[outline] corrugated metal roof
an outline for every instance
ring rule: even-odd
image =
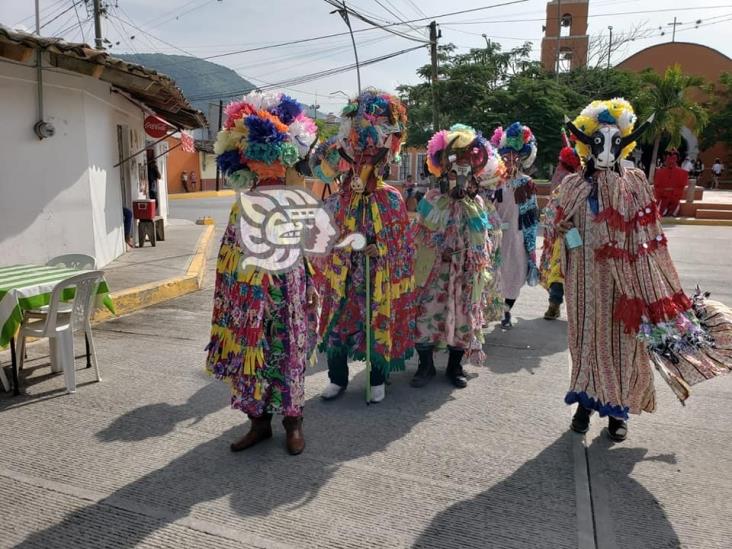
[[[189,129],[207,126],[205,116],[191,105],[171,78],[154,70],[113,57],[107,53],[82,43],[69,43],[60,38],[40,37],[34,34],[13,30],[0,24],[0,56],[31,66],[34,64],[34,53],[39,47],[49,54],[51,65],[102,80],[125,92],[135,99],[144,103],[164,119],[181,128]]]

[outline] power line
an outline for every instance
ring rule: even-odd
[[[49,13],[53,12],[53,10],[66,3],[68,0],[57,0],[56,2],[45,7],[40,9],[39,14],[43,17],[49,16]],[[22,25],[27,21],[32,22],[35,17],[35,13],[25,17],[14,24],[13,27],[16,27]]]
[[[704,6],[689,8],[670,8],[651,10],[645,10],[607,13],[593,14],[587,16],[588,18],[612,16],[641,14],[658,13],[664,13],[680,11],[697,11],[705,9],[709,9],[730,8],[732,5],[720,5],[716,6]],[[529,22],[545,21],[547,18],[532,18],[522,19],[500,20],[454,21],[442,23],[449,25],[463,24],[467,25],[480,24],[499,24],[506,23]]]
[[[81,29],[81,37],[83,42],[86,43],[86,39],[81,20],[78,13],[77,6],[78,5],[74,4],[74,10],[79,26],[80,31]]]
[[[423,43],[429,43],[429,41],[422,38],[417,38],[405,33],[389,28],[391,25],[385,25],[367,17],[354,9],[345,5],[345,3],[341,3],[337,0],[324,0],[325,2],[334,7],[341,13],[346,13],[374,27],[396,35],[406,39]],[[400,24],[407,24],[410,22],[400,21]]]
[[[313,81],[322,78],[349,71],[356,68],[356,63],[325,70],[297,77],[257,88],[257,89],[262,90],[291,86]],[[425,47],[421,45],[387,54],[360,62],[358,66],[365,66],[378,63]],[[211,94],[200,96],[190,97],[189,99],[193,101],[206,100],[223,97],[230,97],[240,95],[252,90],[248,88],[243,90],[234,90],[230,92],[218,94]]]
[[[64,10],[48,21],[39,27],[41,30],[61,17],[65,14],[72,10],[75,10],[78,4],[79,4],[84,0],[72,0],[72,5]]]
[[[201,58],[206,60],[244,53],[258,51],[303,43],[335,37],[340,36],[346,36],[351,33],[346,32],[336,33],[275,44],[223,53]],[[400,23],[395,23],[378,27],[382,29],[391,27],[402,26],[407,23],[411,23],[429,20],[438,18],[501,7],[514,4],[525,2],[529,0],[511,0],[502,3],[454,12],[445,13],[428,17],[414,19]],[[365,32],[375,30],[375,26],[371,28],[354,30],[353,33]]]

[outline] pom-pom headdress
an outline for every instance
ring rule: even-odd
[[[362,93],[355,99],[350,101],[343,110],[338,139],[347,154],[352,158],[360,153],[372,152],[387,147],[389,155],[396,155],[400,150],[402,138],[406,136],[407,118],[407,111],[401,101],[396,97],[385,92],[373,89],[368,89]]]
[[[501,158],[485,137],[471,127],[461,124],[455,124],[448,130],[443,130],[434,134],[428,144],[427,167],[431,174],[437,177],[442,177],[450,170],[453,161],[467,160],[472,168],[472,175],[476,177],[482,186],[492,186],[505,175],[505,166]]]
[[[242,100],[230,103],[225,110],[227,117],[223,130],[219,132],[214,147],[218,165],[233,187],[238,188],[250,185],[261,179],[284,178],[287,168],[295,166],[300,160],[306,157],[317,136],[317,127],[313,121],[304,114],[302,106],[295,100],[279,92],[255,92],[245,95]]]
[[[512,152],[518,155],[524,168],[528,168],[534,163],[537,153],[537,143],[532,131],[528,126],[523,125],[519,122],[514,122],[505,129],[501,127],[496,128],[491,139],[491,144],[498,149],[499,153],[504,156]]]
[[[559,160],[565,167],[567,169],[573,172],[575,172],[579,169],[581,164],[580,159],[577,153],[573,147],[566,146],[561,149],[559,156]]]
[[[637,119],[632,106],[628,101],[622,98],[616,98],[609,100],[595,100],[583,109],[573,122],[574,126],[589,137],[603,124],[616,126],[619,130],[622,137],[626,137],[632,133]],[[586,159],[591,155],[590,147],[578,140],[576,144],[576,149],[581,158]],[[625,146],[620,153],[620,159],[624,159],[632,152],[636,145],[635,140]]]

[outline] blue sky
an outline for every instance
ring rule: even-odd
[[[110,0],[110,17],[103,22],[104,35],[114,43],[110,52],[140,52],[189,53],[202,57],[346,31],[345,24],[324,0]],[[694,8],[679,0],[591,0],[589,35],[608,34],[607,25],[613,25],[615,35],[642,23],[652,36],[632,43],[613,55],[614,63],[643,48],[670,40],[670,32],[661,37],[659,26],[667,32],[674,15],[683,24],[678,27],[677,40],[701,43],[732,57],[732,44],[726,36],[732,28],[732,0],[700,0]],[[539,56],[546,0],[529,0],[510,5],[459,15],[439,17],[443,43],[452,42],[462,51],[486,45],[483,35],[507,49],[531,40],[535,58]],[[353,55],[349,36],[340,36],[291,46],[217,57],[210,60],[229,67],[256,84],[281,82],[291,78],[353,63]],[[500,3],[504,0],[347,0],[348,5],[381,21],[410,20]],[[77,10],[70,9],[74,0],[40,0],[44,36],[62,34],[69,41],[82,41],[82,30],[87,43],[93,42],[93,31],[83,0],[78,0]],[[429,61],[428,49],[423,48],[362,69],[362,83],[390,90],[402,83],[417,83],[416,69]],[[349,72],[294,86],[288,92],[307,104],[318,102],[324,112],[337,111],[343,103],[343,95],[335,92],[354,94],[357,88],[355,72]],[[415,46],[420,43],[380,30],[369,30],[355,34],[361,61]],[[33,2],[29,0],[1,0],[0,5],[0,23],[10,26],[23,25],[33,30]],[[426,20],[396,28],[418,39],[427,37]],[[367,23],[354,22],[354,29],[368,29]]]

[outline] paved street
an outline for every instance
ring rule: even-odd
[[[241,414],[228,409],[227,387],[209,380],[202,369],[209,320],[213,279],[210,273],[204,290],[101,325],[95,331],[103,382],[95,385],[91,371],[79,370],[79,392],[64,396],[61,376],[48,376],[44,346],[32,350],[29,365],[29,397],[0,399],[0,547],[46,548],[151,547],[240,547],[586,548],[729,547],[732,531],[727,510],[732,499],[731,376],[699,386],[685,408],[658,379],[659,412],[631,420],[629,439],[622,445],[610,445],[597,418],[585,439],[566,430],[572,412],[562,401],[568,378],[565,321],[543,321],[547,295],[541,289],[525,289],[516,306],[517,325],[509,333],[492,326],[487,332],[487,368],[468,367],[472,378],[466,390],[453,389],[441,376],[421,391],[407,386],[417,362],[412,359],[406,373],[394,375],[384,403],[364,406],[362,365],[354,364],[350,388],[341,400],[325,404],[317,397],[328,379],[321,359],[306,380],[305,453],[295,458],[284,453],[284,431],[277,423],[274,439],[240,455],[229,453],[228,444],[245,430]],[[730,284],[732,228],[669,226],[671,249],[688,290],[699,281],[720,300],[732,303]],[[223,223],[231,198],[202,201],[188,200],[172,203],[172,216],[191,219],[206,213]],[[447,355],[441,355],[437,367],[443,371]],[[217,245],[209,251],[213,270]]]

